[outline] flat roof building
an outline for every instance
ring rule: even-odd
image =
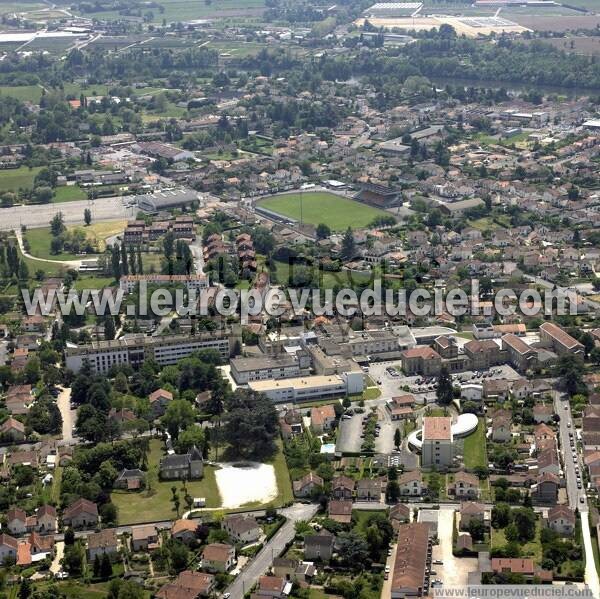
[[[141,365],[145,359],[154,359],[161,366],[173,364],[197,351],[213,349],[219,352],[223,360],[228,360],[239,337],[239,328],[235,328],[198,333],[192,336],[184,335],[177,335],[154,337],[149,337],[143,334],[131,334],[115,340],[96,341],[86,345],[65,349],[66,367],[74,372],[78,372],[82,367],[85,361],[89,362],[93,371],[102,374],[106,373],[114,366],[129,364],[134,367]]]

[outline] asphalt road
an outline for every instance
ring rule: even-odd
[[[285,545],[295,537],[295,522],[302,520],[310,520],[316,513],[319,506],[315,504],[295,504],[288,508],[283,509],[279,512],[288,518],[286,522],[247,566],[227,589],[233,599],[242,599],[258,580],[270,567],[274,558],[279,556],[283,552]]]
[[[84,210],[88,207],[92,212],[92,222],[99,221],[121,220],[135,217],[136,209],[127,207],[127,201],[131,201],[132,197],[114,197],[98,199],[91,201],[86,200],[53,204],[46,204],[31,206],[15,206],[8,208],[0,208],[0,230],[11,230],[20,229],[22,225],[32,228],[48,227],[50,221],[58,212],[62,212],[65,224],[84,224]]]
[[[559,429],[561,450],[564,464],[564,473],[566,481],[569,504],[572,509],[578,508],[581,517],[582,535],[586,558],[585,581],[593,593],[595,597],[600,597],[600,580],[596,569],[592,544],[599,541],[592,538],[589,523],[589,510],[585,488],[578,489],[575,468],[577,464],[579,471],[583,473],[583,466],[579,449],[576,441],[576,459],[573,458],[570,442],[569,432],[572,432],[576,440],[576,431],[572,423],[572,416],[570,406],[564,395],[557,391],[553,391],[554,408],[556,413],[560,415]]]

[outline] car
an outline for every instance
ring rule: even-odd
[[[577,484],[577,488],[580,490],[582,489],[582,485],[579,481]]]
[[[231,593],[230,592],[226,592],[222,595],[223,599],[229,599],[231,597]]]
[[[430,573],[431,576],[433,576],[437,575],[437,572],[435,570],[431,570]]]
[[[583,504],[584,502],[585,504],[585,499],[584,497],[580,497],[579,500],[579,502]]]
[[[565,404],[564,407],[565,410],[569,409],[568,408],[568,404]]]
[[[382,384],[381,380],[377,380],[377,384],[380,385]]]
[[[346,414],[342,416],[343,421],[344,420],[347,420],[352,419],[352,416],[348,414]]]
[[[443,560],[437,559],[435,561],[434,559],[432,563],[436,565],[443,565]]]
[[[62,570],[55,573],[55,578],[62,580],[68,578],[69,575],[68,572],[62,571]]]
[[[571,422],[569,422],[571,421],[567,422],[567,427],[570,428],[571,428]]]
[[[390,567],[391,566],[387,565],[385,567],[385,572],[388,573],[390,572]]]

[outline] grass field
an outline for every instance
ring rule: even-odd
[[[485,433],[485,425],[480,418],[477,429],[470,435],[464,438],[464,458],[465,468],[469,469],[473,469],[477,467],[486,467],[488,462],[487,461],[486,438]]]
[[[41,169],[41,167],[28,168],[28,167],[23,166],[16,169],[6,169],[0,171],[0,192],[9,191],[15,192],[22,188],[31,189],[36,175]]]
[[[77,279],[74,284],[74,288],[78,291],[86,289],[101,289],[110,286],[115,285],[115,281],[113,277],[85,276]]]
[[[336,287],[345,287],[354,288],[354,285],[361,285],[369,282],[371,278],[370,273],[350,273],[349,271],[333,272],[322,271],[315,274],[318,280],[317,285],[319,289],[332,289]],[[290,265],[285,262],[275,260],[276,272],[277,281],[282,284],[287,284],[289,279]]]
[[[536,521],[536,527],[535,538],[531,541],[524,544],[520,544],[521,554],[522,557],[531,557],[539,564],[542,558],[542,549],[540,539],[541,524],[539,516]],[[496,529],[492,528],[491,541],[492,539],[491,545],[492,549],[502,547],[506,545],[505,529]]]
[[[10,96],[22,101],[30,101],[38,105],[42,94],[42,88],[36,85],[30,85],[28,86],[0,86],[0,96]]]
[[[348,227],[359,228],[367,227],[377,216],[388,216],[386,212],[347,198],[325,192],[308,192],[306,193],[293,193],[274,196],[259,202],[259,206],[299,221],[301,217],[304,223],[316,225],[322,223],[327,224],[333,231],[345,231]]]
[[[182,489],[183,481],[158,481],[155,490],[149,497],[146,491],[135,493],[123,491],[113,491],[111,498],[118,510],[118,517],[120,525],[174,519],[178,516],[173,508],[171,487],[176,486],[181,499],[180,514],[187,509],[183,500],[185,493]],[[204,466],[204,477],[200,480],[186,482],[187,492],[193,497],[206,497],[206,508],[217,508],[221,505],[221,501],[215,477],[215,468],[211,466]],[[148,464],[158,467],[160,460],[164,456],[162,441],[153,438],[150,443],[150,450],[148,458]]]
[[[73,186],[62,186],[55,189],[55,196],[53,200],[54,203],[60,203],[83,200],[87,199],[87,195],[79,186],[75,185]]]
[[[49,226],[45,228],[33,229],[27,230],[25,236],[29,243],[29,252],[33,257],[59,261],[78,260],[85,256],[66,253],[56,255],[50,254],[50,246],[52,238]],[[111,221],[94,223],[87,227],[82,225],[66,227],[69,231],[77,228],[83,229],[88,239],[94,243],[98,243],[100,250],[104,249],[104,240],[123,231],[126,221]]]

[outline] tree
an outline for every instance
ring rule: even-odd
[[[524,507],[513,510],[513,520],[518,536],[518,540],[524,543],[532,540],[535,536],[536,516],[533,509]]]
[[[387,482],[386,491],[386,497],[389,502],[393,503],[399,500],[400,494],[400,489],[399,484],[396,480],[391,480]]]
[[[87,209],[84,209],[84,222],[86,226],[89,226],[91,224],[92,218],[92,214],[90,209],[89,208],[85,208]]]
[[[163,253],[166,259],[169,261],[171,260],[174,252],[175,240],[173,232],[170,229],[165,235],[163,239]]]
[[[329,226],[323,223],[321,223],[317,225],[316,230],[316,236],[317,240],[322,240],[328,238],[331,234],[331,230]]]
[[[206,445],[206,440],[204,432],[201,427],[192,424],[179,434],[176,445],[177,453],[184,454],[186,453],[194,447],[196,447],[201,451],[203,451]]]
[[[107,340],[111,340],[115,339],[116,329],[114,319],[112,315],[107,315],[104,322],[104,338]]]
[[[55,237],[62,235],[65,231],[66,227],[64,223],[64,218],[62,212],[59,211],[51,220],[50,223],[51,234]]]
[[[125,243],[122,243],[121,248],[121,272],[124,276],[129,274],[129,269],[127,249]]]
[[[338,548],[340,559],[346,566],[356,570],[363,569],[366,565],[365,563],[369,555],[369,548],[365,539],[355,531],[341,533],[338,537]]]
[[[224,429],[224,436],[235,455],[248,459],[259,459],[272,456],[276,451],[275,440],[279,432],[277,413],[273,404],[265,395],[238,388],[228,401],[228,410],[227,419]]]
[[[352,228],[348,227],[343,237],[342,242],[341,254],[344,259],[349,260],[354,257],[356,248]]]
[[[394,433],[394,442],[395,448],[399,450],[401,445],[401,433],[399,428],[396,428],[395,432]]]
[[[445,365],[441,368],[438,380],[436,394],[438,402],[442,405],[449,405],[453,399],[453,388],[452,381],[448,369]]]
[[[116,244],[112,246],[111,255],[111,263],[112,273],[115,279],[119,280],[121,276],[121,259],[119,246]]]
[[[104,580],[108,580],[112,576],[113,572],[112,564],[109,556],[107,553],[103,553],[100,569],[100,577]]]
[[[45,186],[41,186],[34,189],[33,194],[33,200],[35,203],[46,204],[51,202],[54,196],[54,192],[51,187]]]
[[[511,509],[509,505],[505,503],[497,503],[492,509],[491,520],[492,526],[497,529],[504,528],[512,521],[512,513]]]
[[[170,402],[165,413],[160,420],[174,440],[177,440],[181,429],[182,430],[188,425],[194,421],[195,415],[195,411],[193,407],[188,401],[179,399],[181,400],[174,400]]]

